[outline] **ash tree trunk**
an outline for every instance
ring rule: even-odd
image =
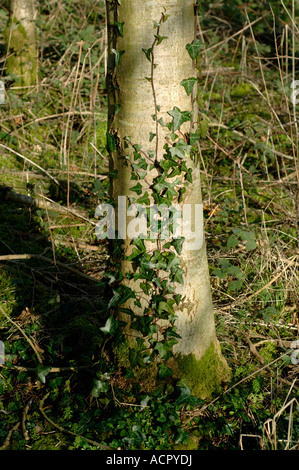
[[[115,203],[116,227],[123,246],[123,254],[120,259],[121,285],[127,287],[122,298],[124,303],[118,310],[119,318],[127,324],[124,330],[129,346],[120,354],[129,356],[134,364],[146,363],[145,351],[152,350],[165,361],[159,370],[161,377],[171,370],[175,377],[183,377],[189,384],[194,394],[201,397],[209,396],[214,388],[229,378],[229,370],[216,337],[207,258],[200,212],[196,212],[201,205],[200,169],[192,153],[194,149],[190,140],[200,137],[200,130],[197,125],[195,64],[196,48],[194,6],[193,0],[156,0],[142,2],[142,7],[139,0],[107,0],[108,50],[107,88],[108,92],[108,148],[110,155],[110,169],[114,176],[111,183],[113,199]],[[140,227],[149,220],[148,210],[136,221],[136,211],[131,212],[133,203],[149,207],[162,205],[164,200],[167,207],[175,203],[180,213],[178,235],[174,236],[174,224],[169,232],[169,251],[163,252],[165,243],[160,234],[146,238]],[[140,348],[136,359],[133,353],[132,341],[142,335],[146,337],[148,348]],[[134,237],[134,228],[138,234],[142,233],[143,237]],[[186,209],[186,218],[181,216]]]
[[[10,0],[10,15],[7,27],[4,33],[5,38],[7,59],[6,62],[6,73],[12,75],[16,80],[16,85],[23,87],[34,85],[36,83],[37,67],[37,51],[35,39],[35,25],[36,13],[35,0]]]

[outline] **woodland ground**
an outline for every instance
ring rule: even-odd
[[[38,86],[20,91],[13,77],[2,76],[7,92],[5,105],[0,105],[0,338],[5,347],[6,362],[0,369],[0,449],[95,449],[103,447],[129,449],[232,449],[275,450],[298,449],[298,358],[291,346],[298,338],[299,317],[298,260],[299,207],[298,150],[299,135],[296,123],[299,105],[293,106],[290,99],[292,81],[299,78],[298,56],[293,53],[298,42],[298,29],[293,23],[294,14],[279,2],[272,2],[274,11],[254,4],[246,11],[242,2],[225,2],[225,6],[204,3],[198,19],[198,36],[204,44],[200,58],[200,116],[208,125],[207,135],[201,142],[199,154],[202,176],[206,236],[218,338],[232,371],[232,380],[208,402],[195,399],[187,388],[165,384],[164,390],[151,395],[141,387],[127,387],[128,380],[114,370],[109,340],[101,328],[105,325],[110,292],[102,281],[108,259],[106,243],[96,240],[94,229],[97,220],[93,214],[98,203],[109,200],[108,164],[106,147],[105,20],[103,1],[44,1],[37,21],[40,64]],[[0,32],[4,29],[8,13],[3,7],[0,12]],[[0,35],[1,56],[5,57],[3,39]]]

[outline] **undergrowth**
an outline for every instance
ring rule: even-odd
[[[94,233],[96,204],[109,199],[108,165],[106,148],[105,29],[104,2],[67,1],[62,4],[50,0],[43,2],[38,22],[40,53],[39,85],[21,93],[13,79],[1,71],[7,92],[5,105],[0,108],[1,131],[0,248],[0,339],[4,344],[6,361],[0,368],[0,449],[24,449],[231,449],[270,450],[298,448],[298,360],[292,345],[298,338],[298,189],[296,129],[289,100],[292,65],[292,21],[279,2],[272,2],[277,25],[274,31],[272,11],[252,4],[247,17],[241,2],[225,2],[226,8],[203,2],[198,20],[198,36],[203,43],[199,89],[200,115],[208,124],[207,134],[199,150],[205,213],[205,227],[218,338],[232,372],[231,382],[217,391],[209,402],[194,398],[185,383],[172,383],[166,378],[155,393],[134,382],[130,368],[116,369],[113,360],[113,341],[107,331],[107,307],[110,297],[109,287],[102,282],[108,255],[106,243],[97,241]],[[1,32],[7,20],[7,11],[2,1]],[[30,196],[31,204],[27,204],[15,195]],[[258,23],[244,29],[247,20],[258,19]],[[5,51],[2,36],[0,48]]]

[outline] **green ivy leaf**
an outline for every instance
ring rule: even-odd
[[[104,327],[100,327],[100,330],[105,334],[112,334],[115,326],[115,321],[113,315],[111,315],[107,320]],[[121,297],[120,296],[119,294],[117,298]]]
[[[182,238],[175,239],[172,243],[172,244],[176,250],[177,251],[178,255],[180,255],[182,251],[184,239],[184,237],[180,237]]]
[[[157,342],[154,348],[158,353],[160,357],[160,359],[164,359],[167,360],[170,356],[170,352],[168,344],[165,342]]]
[[[181,405],[188,402],[188,400],[191,395],[191,391],[190,389],[186,387],[182,387],[181,389],[180,387],[180,395],[176,401],[176,404]]]
[[[109,386],[107,382],[102,380],[96,380],[98,379],[94,380],[93,387],[91,393],[94,397],[100,397],[98,396],[102,393],[106,393],[109,389]]]
[[[139,196],[142,192],[142,186],[138,181],[137,185],[134,186],[130,188],[132,192],[133,191],[136,192]]]
[[[111,134],[107,132],[106,135],[107,141],[107,145],[110,152],[114,152],[116,147],[115,143],[115,139],[114,135]]]
[[[115,25],[117,26],[118,30],[120,36],[123,37],[123,28],[124,22],[120,23],[117,21],[115,21]]]
[[[186,46],[186,49],[188,52],[192,60],[195,60],[197,57],[200,51],[204,46],[202,42],[198,39],[194,39],[191,44],[189,42]]]
[[[160,379],[164,379],[165,378],[173,375],[173,373],[172,369],[171,369],[164,364],[166,363],[162,363],[158,365],[159,369],[158,376]]]
[[[37,368],[36,366],[36,372],[39,380],[44,384],[45,384],[47,375],[50,373],[51,369],[51,367],[46,367],[41,364],[38,364]]]
[[[158,41],[157,40],[157,45],[160,45],[163,40],[168,38],[166,37],[168,36],[161,36],[157,34],[158,35],[154,35],[155,37]]]
[[[186,92],[188,96],[191,94],[195,84],[197,81],[198,80],[194,77],[190,77],[190,78],[182,80],[180,83],[185,89]]]
[[[115,56],[115,65],[117,68],[120,62],[121,57],[125,52],[124,50],[120,51],[115,50],[117,49],[112,49],[112,51]]]
[[[187,111],[185,111],[181,112],[181,110],[175,106],[174,106],[173,110],[169,111],[168,112],[169,115],[172,116],[173,120],[173,128],[174,132],[179,129],[181,125],[185,122],[190,120],[191,118],[191,113]]]
[[[136,202],[139,204],[141,204],[150,205],[150,201],[149,197],[148,192],[145,192],[145,193],[142,197],[138,198]]]
[[[184,283],[183,277],[184,271],[180,268],[178,268],[173,278],[174,282],[177,282],[183,285]]]
[[[138,353],[136,349],[130,348],[129,351],[129,360],[132,367],[133,369],[138,363]]]
[[[151,53],[153,49],[152,47],[148,49],[142,48],[142,50],[146,56],[146,57],[151,63]]]

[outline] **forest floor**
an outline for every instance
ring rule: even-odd
[[[95,209],[98,204],[109,200],[108,158],[106,148],[105,21],[103,2],[77,1],[65,3],[62,10],[44,7],[38,21],[44,32],[40,40],[40,78],[37,86],[20,91],[12,77],[5,77],[6,101],[0,108],[0,337],[5,349],[5,363],[0,366],[0,449],[14,450],[21,449],[214,449],[281,450],[298,449],[299,426],[298,413],[299,244],[299,178],[298,174],[299,134],[296,122],[299,106],[291,103],[291,83],[299,74],[299,68],[292,52],[292,23],[287,15],[274,31],[272,13],[251,12],[250,20],[242,9],[242,22],[237,14],[231,22],[215,7],[198,18],[198,35],[203,44],[199,85],[200,118],[207,124],[207,135],[201,142],[199,156],[201,168],[207,246],[217,333],[223,353],[232,369],[232,380],[208,402],[194,399],[185,388],[167,387],[152,397],[140,388],[126,390],[109,357],[109,341],[102,330],[108,315],[109,290],[102,280],[108,261],[107,243],[95,237]],[[0,17],[0,31],[8,19],[4,8]],[[0,49],[5,46],[0,35]]]

